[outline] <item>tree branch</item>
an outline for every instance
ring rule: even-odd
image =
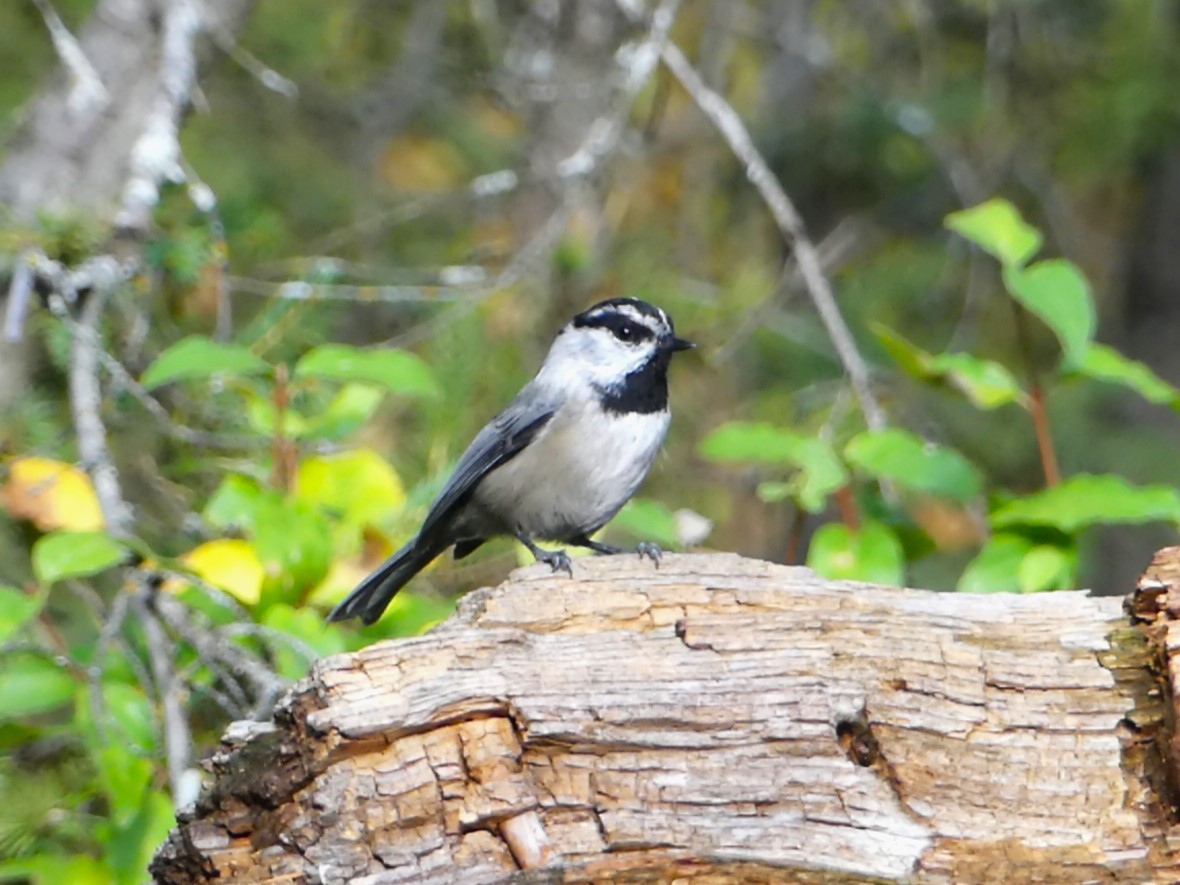
[[[734,154],[744,166],[747,177],[769,210],[783,238],[793,251],[800,275],[855,391],[867,426],[871,429],[882,429],[886,424],[885,414],[873,392],[868,369],[841,314],[818,253],[807,233],[805,223],[783,188],[754,144],[738,114],[721,95],[708,87],[677,46],[668,41],[662,48],[663,61],[705,115],[719,131]]]

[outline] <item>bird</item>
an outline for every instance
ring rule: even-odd
[[[453,472],[432,504],[417,534],[368,576],[328,614],[329,622],[359,617],[366,625],[378,620],[396,593],[450,546],[455,559],[463,559],[492,537],[514,537],[539,561],[572,577],[571,559],[565,550],[540,549],[538,540],[587,548],[601,555],[628,552],[590,537],[615,516],[644,481],[664,440],[670,421],[667,374],[672,356],[697,345],[676,335],[672,319],[663,309],[631,296],[601,301],[576,315],[559,330],[537,374],[500,413],[483,427],[459,459]],[[633,551],[658,563],[661,550],[653,543],[642,543]]]

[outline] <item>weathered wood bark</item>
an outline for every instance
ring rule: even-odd
[[[1124,614],[1124,600],[1072,593],[972,596],[819,581],[811,572],[726,555],[666,556],[659,571],[628,556],[577,561],[574,581],[533,566],[494,589],[473,592],[450,623],[427,635],[320,661],[283,703],[272,725],[237,725],[213,762],[214,784],[160,850],[152,868],[158,882],[463,882],[1177,882],[1180,877],[1170,679],[1180,668],[1169,652],[1179,646],[1180,552],[1163,551]]]

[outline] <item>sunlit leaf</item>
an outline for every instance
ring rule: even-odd
[[[112,885],[112,872],[104,862],[85,854],[44,853],[30,856],[0,861],[0,879],[7,881],[27,881],[32,885],[59,885],[64,882],[73,885]]]
[[[999,198],[995,198],[970,208],[951,213],[945,219],[946,226],[972,242],[998,259],[1006,266],[1018,266],[1024,264],[1040,249],[1042,238],[1038,230],[1025,222],[1015,207],[1009,201]]]
[[[45,601],[45,593],[30,595],[12,587],[0,586],[0,644],[6,641],[40,613]]]
[[[1018,535],[997,532],[985,545],[965,569],[957,584],[957,591],[973,593],[1014,592],[1020,588],[1019,571],[1021,563],[1034,546],[1030,540]]]
[[[1180,390],[1162,379],[1143,363],[1124,356],[1112,347],[1092,342],[1076,368],[1077,373],[1095,380],[1121,385],[1134,391],[1151,403],[1180,407]]]
[[[264,436],[276,436],[280,429],[279,412],[272,397],[262,392],[249,392],[245,392],[246,415],[250,428],[257,433]],[[281,429],[283,436],[292,439],[302,439],[310,434],[311,421],[288,404],[281,417]]]
[[[44,536],[37,540],[32,549],[32,564],[34,573],[39,581],[46,584],[69,578],[79,578],[98,574],[123,562],[128,554],[127,548],[107,535],[97,532],[56,532]]]
[[[1097,319],[1087,280],[1075,264],[1062,259],[1052,259],[1038,262],[1026,268],[1006,268],[1004,275],[1006,284],[1013,297],[1051,328],[1059,340],[1063,351],[1065,364],[1069,367],[1077,365],[1087,351],[1096,328]]]
[[[1065,588],[1072,583],[1075,563],[1075,558],[1067,551],[1052,545],[1038,545],[1028,552],[1020,563],[1017,575],[1021,592],[1028,593]]]
[[[272,370],[268,364],[245,347],[220,343],[203,336],[189,336],[164,350],[143,373],[140,383],[147,389],[182,380],[195,380],[206,379],[218,374],[245,375],[261,374]]]
[[[245,539],[219,539],[204,543],[184,554],[181,559],[192,571],[210,584],[223,590],[245,605],[254,605],[259,601],[265,574],[263,566],[253,544]]]
[[[964,353],[943,353],[933,357],[929,370],[944,379],[968,397],[978,408],[989,410],[1014,402],[1020,402],[1024,397],[1023,389],[1006,367],[996,362]]]
[[[880,431],[866,431],[851,439],[845,449],[845,456],[850,463],[876,478],[889,480],[906,489],[940,495],[959,500],[969,500],[982,492],[983,480],[980,471],[955,450],[927,442],[909,431],[898,429],[887,429]]]
[[[36,457],[15,458],[8,463],[9,477],[0,492],[5,508],[15,517],[29,520],[44,532],[62,529],[77,531],[97,531],[105,527],[100,505],[89,476],[83,471],[69,464],[51,459]]]
[[[67,704],[73,699],[77,686],[75,678],[63,667],[39,655],[17,652],[0,658],[0,722],[45,712]]]
[[[299,465],[296,486],[297,500],[338,513],[344,520],[357,525],[375,524],[400,510],[406,501],[405,490],[398,474],[390,464],[372,449],[358,448],[343,452],[306,458]]]
[[[368,384],[350,383],[343,386],[325,409],[317,415],[309,417],[306,432],[308,436],[332,441],[345,439],[369,421],[384,398],[385,390]]]
[[[812,538],[806,563],[822,577],[833,580],[853,580],[884,584],[901,585],[904,581],[904,551],[897,537],[887,526],[875,521],[865,521],[856,532],[841,523],[829,523],[821,527]]]
[[[793,496],[804,509],[814,513],[823,509],[829,496],[848,482],[847,472],[833,450],[823,439],[790,432],[766,423],[729,422],[715,429],[699,446],[703,457],[723,463],[748,462],[770,464],[790,464],[801,471],[797,481],[792,482]]]
[[[265,575],[261,603],[267,605],[277,602],[292,603],[300,599],[303,593],[321,581],[328,571],[334,551],[330,526],[320,511],[301,501],[286,498],[273,492],[262,495],[253,534],[254,547],[262,563]]]
[[[991,514],[990,521],[996,528],[1020,525],[1053,527],[1069,534],[1093,525],[1110,524],[1134,524],[1158,521],[1180,522],[1180,493],[1173,487],[1161,485],[1137,486],[1118,476],[1079,474],[1054,487],[1004,504]]]
[[[205,522],[214,527],[225,530],[236,529],[252,530],[256,524],[258,509],[265,493],[258,482],[251,478],[237,474],[228,474],[222,480],[220,484],[208,501],[201,515]]]
[[[314,348],[305,354],[294,367],[295,378],[314,378],[344,382],[361,382],[379,385],[390,391],[409,395],[438,396],[441,390],[429,366],[414,354],[392,348],[361,349],[344,345],[330,344]]]

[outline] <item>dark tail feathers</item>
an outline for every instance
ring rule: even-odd
[[[434,549],[415,538],[396,552],[363,581],[341,602],[328,615],[328,621],[339,621],[359,616],[365,624],[372,624],[378,620],[396,593],[439,554],[446,547]]]

